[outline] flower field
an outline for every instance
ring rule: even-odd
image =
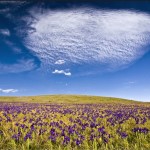
[[[150,150],[150,105],[138,104],[116,104],[110,103],[88,104],[60,104],[38,103],[20,103],[0,102],[0,150],[57,150],[101,150]]]

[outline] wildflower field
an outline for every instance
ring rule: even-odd
[[[60,97],[54,100],[54,96],[49,98],[47,96],[45,101],[40,102],[36,102],[35,98],[30,98],[31,102],[25,102],[25,100],[21,102],[13,101],[15,102],[7,101],[6,102],[6,98],[1,97],[0,108],[0,150],[150,150],[150,104],[146,103],[122,100],[107,98],[99,98],[99,103],[98,100],[91,100],[92,97],[87,97],[82,97],[82,101],[78,102],[79,96],[78,98],[74,97],[74,100],[66,101],[62,98],[64,102],[58,103],[58,101],[62,99]],[[87,100],[84,102],[84,98]]]

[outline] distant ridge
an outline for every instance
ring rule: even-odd
[[[74,104],[91,103],[95,104],[93,103],[119,103],[132,104],[137,103],[150,104],[150,103],[146,102],[142,102],[131,100],[119,98],[109,97],[96,96],[82,95],[41,95],[39,96],[30,96],[14,97],[4,96],[0,96],[0,102],[21,102],[38,103],[69,103]]]

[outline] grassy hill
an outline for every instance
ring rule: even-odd
[[[28,102],[32,103],[36,102],[41,103],[72,103],[70,104],[75,103],[73,104],[78,103],[126,103],[124,104],[130,103],[128,104],[135,103],[144,103],[142,102],[141,102],[130,100],[118,98],[108,97],[93,96],[79,95],[42,95],[40,96],[34,96],[18,97],[7,97],[1,96],[0,98],[0,102]]]

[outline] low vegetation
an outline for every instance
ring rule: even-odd
[[[53,95],[49,96],[25,97],[0,97],[0,150],[84,150],[134,150],[150,150],[150,103],[145,103],[132,101],[120,99],[102,97],[66,95]]]

